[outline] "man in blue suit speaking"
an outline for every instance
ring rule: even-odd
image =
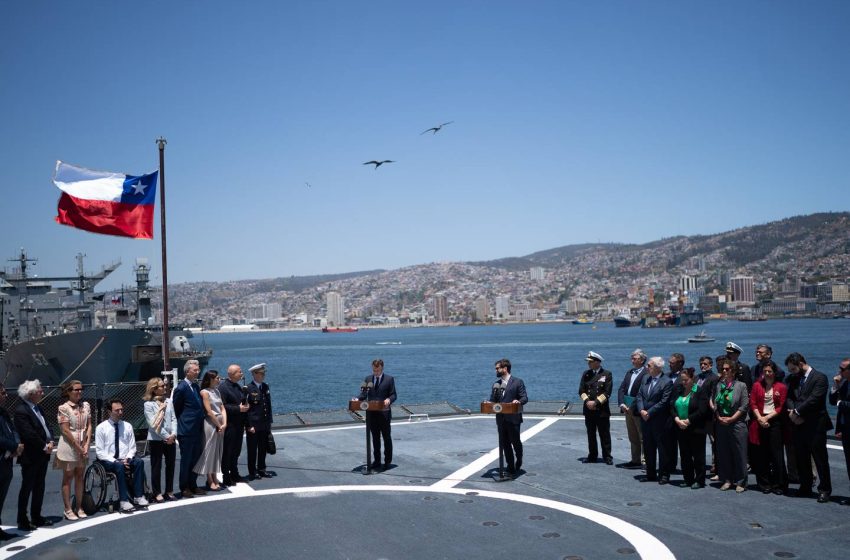
[[[520,425],[523,421],[521,413],[515,414],[501,414],[496,414],[496,420],[500,444],[504,454],[509,474],[516,475],[521,468],[523,461],[523,447],[520,435]],[[526,390],[524,383],[520,378],[511,375],[511,362],[505,358],[495,362],[496,373],[500,380],[492,389],[491,402],[506,403],[515,403],[525,405],[528,401]]]

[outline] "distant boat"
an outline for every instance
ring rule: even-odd
[[[716,339],[707,335],[705,331],[703,331],[699,334],[688,338],[688,343],[699,343],[714,342]]]
[[[400,345],[403,343],[400,341],[385,341],[381,342],[376,342],[376,345]]]
[[[582,315],[577,318],[573,320],[572,319],[572,324],[577,325],[591,325],[594,323],[593,319],[590,319],[583,315]]]
[[[640,325],[640,319],[632,317],[629,312],[625,311],[614,318],[614,323],[616,327],[631,327]]]
[[[353,327],[323,327],[322,330],[323,333],[348,333],[357,332],[359,328]]]

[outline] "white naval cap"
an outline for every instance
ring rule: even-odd
[[[261,363],[254,365],[249,368],[249,372],[253,373],[258,371],[260,370],[265,371],[266,367],[266,363]]]
[[[593,351],[590,351],[586,357],[586,361],[597,360],[601,362],[603,361],[603,359],[601,355]]]
[[[742,353],[742,348],[738,345],[731,341],[730,341],[726,343],[726,347],[725,348],[726,352],[733,352]]]

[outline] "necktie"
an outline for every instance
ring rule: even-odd
[[[119,456],[119,425],[117,422],[115,425],[115,446],[114,459],[118,460]]]
[[[39,420],[44,430],[46,436],[48,440],[52,440],[52,434],[51,434],[44,418],[38,405],[32,404],[32,410]]]
[[[379,386],[381,378],[381,376],[376,376],[375,379],[374,387],[377,389],[378,385]]]

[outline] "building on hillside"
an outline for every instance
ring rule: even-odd
[[[733,300],[737,303],[736,307],[740,306],[740,304],[755,304],[754,285],[754,278],[751,276],[735,276],[730,279],[730,287],[732,292]]]
[[[531,267],[529,271],[530,275],[530,279],[533,281],[543,281],[545,278],[545,271],[543,267]]]
[[[327,325],[334,327],[342,326],[345,324],[344,307],[343,297],[337,292],[332,291],[327,293],[326,299],[327,305]]]
[[[481,296],[475,300],[474,305],[474,312],[475,320],[481,322],[486,322],[490,314],[489,302],[485,296]]]
[[[507,320],[510,316],[510,300],[509,296],[505,295],[500,295],[495,298],[495,318],[501,320]]]
[[[447,322],[449,319],[448,305],[446,296],[442,294],[438,294],[433,297],[434,317],[436,322]]]

